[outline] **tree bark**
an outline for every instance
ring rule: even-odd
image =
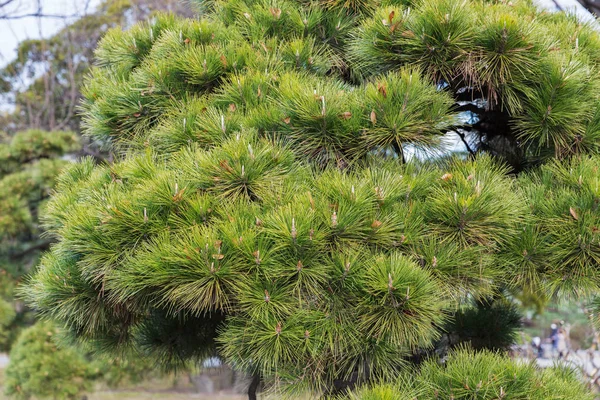
[[[248,388],[248,400],[257,400],[257,390],[261,380],[259,375],[253,375],[252,379]]]

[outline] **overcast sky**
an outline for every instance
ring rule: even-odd
[[[44,37],[48,37],[73,20],[69,20],[52,18],[41,18],[29,17],[15,20],[0,20],[0,65],[4,65],[12,60],[16,54],[16,48],[19,42],[26,39]],[[43,14],[62,15],[66,15],[83,14],[87,4],[88,12],[93,12],[94,8],[100,3],[100,0],[89,0],[89,4],[86,0],[40,0]],[[34,13],[37,11],[38,0],[15,0],[4,8],[0,9],[0,15],[24,15]],[[0,0],[0,4],[4,2]]]

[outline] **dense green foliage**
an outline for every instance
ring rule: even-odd
[[[80,398],[82,393],[90,388],[91,382],[85,378],[89,375],[88,365],[83,358],[75,349],[59,346],[56,338],[57,330],[52,324],[40,322],[35,325],[24,330],[10,352],[11,362],[5,372],[5,393],[22,399],[28,399],[34,396],[38,398],[67,399],[75,399]]]
[[[14,305],[10,302],[0,297],[0,348],[4,350],[7,349],[14,339],[13,326],[17,315],[15,309]]]
[[[371,400],[444,399],[467,400],[475,399],[482,400],[525,400],[594,399],[593,395],[587,391],[575,372],[565,367],[555,367],[541,371],[532,364],[516,363],[505,357],[487,351],[474,355],[466,349],[460,349],[451,353],[443,366],[434,360],[424,363],[416,374],[402,376],[396,384],[387,383],[359,389],[345,398],[352,400]]]
[[[65,325],[73,336],[105,351],[126,346],[151,354],[167,366],[216,355],[235,368],[260,377],[272,390],[329,394],[352,384],[380,380],[393,383],[413,353],[432,348],[459,307],[469,297],[479,300],[505,291],[577,296],[598,291],[600,252],[599,95],[598,87],[600,35],[568,15],[540,13],[526,1],[505,2],[441,0],[405,3],[404,1],[201,1],[205,14],[200,20],[181,20],[167,14],[127,30],[109,30],[96,52],[97,63],[84,89],[83,120],[87,135],[122,154],[114,164],[96,166],[89,158],[66,169],[48,206],[44,223],[57,243],[46,255],[23,295],[41,314]],[[503,367],[525,378],[518,390],[533,390],[537,378],[560,383],[562,378],[539,378],[531,367],[516,366],[497,356],[460,354],[450,367],[468,376],[470,363],[491,358],[477,373],[485,379]],[[452,137],[462,140],[465,150],[454,156],[438,157]],[[433,384],[444,379],[432,360],[420,372]],[[490,312],[490,324],[514,323],[515,316]],[[477,347],[504,348],[512,335],[507,331],[501,343],[472,343]],[[418,162],[420,151],[431,156]]]
[[[4,373],[4,388],[7,395],[25,399],[33,398],[42,399],[46,398],[57,399],[79,399],[96,384],[100,382],[114,389],[124,384],[134,384],[157,374],[150,362],[134,353],[130,353],[115,357],[92,355],[80,348],[69,346],[65,336],[55,325],[48,322],[38,322],[32,326],[22,331],[9,353],[10,363]]]
[[[7,350],[18,334],[20,327],[31,323],[32,317],[22,303],[13,301],[14,289],[23,275],[27,272],[38,262],[41,251],[47,248],[50,242],[40,236],[42,232],[39,221],[39,216],[49,196],[60,171],[68,162],[60,157],[68,153],[75,152],[80,146],[77,136],[69,132],[45,132],[37,130],[29,130],[4,138],[0,143],[0,299],[2,311],[0,315],[0,349]]]
[[[445,328],[449,335],[449,344],[453,347],[467,342],[471,348],[477,350],[485,349],[500,350],[508,350],[510,346],[517,342],[517,330],[521,325],[521,315],[517,306],[506,298],[501,297],[497,298],[489,298],[473,299],[458,310]]]

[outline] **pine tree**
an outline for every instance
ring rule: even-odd
[[[200,2],[203,13],[199,20],[182,20],[166,14],[127,30],[110,30],[96,50],[96,64],[85,87],[82,117],[87,135],[122,155],[113,165],[95,165],[89,158],[67,168],[46,210],[45,225],[57,242],[45,256],[23,295],[41,314],[66,326],[74,337],[107,352],[132,347],[155,357],[167,368],[215,355],[234,368],[254,376],[248,395],[254,399],[258,384],[281,395],[334,396],[356,385],[381,381],[394,384],[418,358],[436,353],[451,321],[478,321],[463,309],[473,299],[488,319],[515,323],[511,308],[501,307],[503,293],[536,293],[558,297],[591,295],[600,289],[600,97],[599,93],[600,37],[593,27],[568,14],[540,12],[527,0],[339,1],[230,0]],[[542,374],[488,353],[473,354],[464,350],[452,354],[445,368],[460,379],[473,373],[485,380],[501,371],[512,371],[524,381],[502,372],[508,386],[490,384],[489,392],[501,397],[514,387],[513,399],[546,398],[550,386],[567,393],[573,380],[557,370]],[[433,387],[449,390],[435,361],[426,361],[418,374]],[[504,348],[511,332],[474,343],[472,334],[465,335],[475,348]],[[453,398],[472,398],[470,393],[456,391]]]

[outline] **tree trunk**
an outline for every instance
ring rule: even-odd
[[[252,379],[248,388],[248,400],[257,400],[257,394],[256,394],[258,387],[260,383],[260,376],[258,375],[253,375]]]

